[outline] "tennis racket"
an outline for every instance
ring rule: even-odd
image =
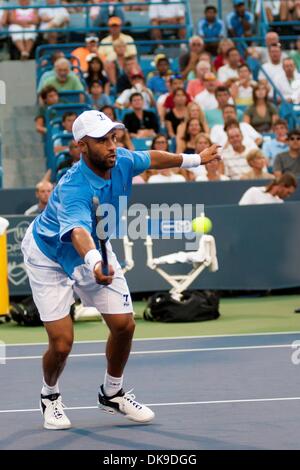
[[[97,211],[100,205],[99,199],[96,195],[93,198],[93,203],[95,214],[97,224],[96,231],[97,236],[100,244],[100,246],[102,257],[102,271],[105,276],[108,276],[109,274],[108,260],[106,244],[105,239],[105,233],[103,225],[103,217],[99,216],[97,213]]]

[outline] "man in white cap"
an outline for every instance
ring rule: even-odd
[[[149,422],[155,417],[152,410],[136,401],[134,395],[123,391],[123,372],[129,356],[134,329],[132,302],[126,281],[109,241],[107,239],[108,271],[106,275],[96,232],[97,223],[94,204],[95,196],[100,202],[100,206],[109,204],[111,214],[117,214],[116,220],[111,226],[107,236],[118,229],[119,212],[125,197],[130,194],[132,177],[150,169],[162,169],[174,167],[191,168],[218,158],[218,145],[213,145],[198,155],[174,154],[161,151],[132,152],[124,148],[116,148],[116,129],[124,128],[123,124],[111,121],[104,113],[93,110],[84,112],[78,116],[73,125],[73,135],[81,150],[81,158],[59,182],[53,192],[43,213],[37,217],[28,229],[22,244],[22,249],[34,300],[49,336],[49,346],[43,358],[43,369],[44,377],[41,395],[41,408],[44,418],[44,427],[48,429],[68,429],[71,424],[64,411],[58,384],[58,379],[62,372],[73,344],[73,325],[69,312],[74,300],[74,292],[80,297],[84,305],[96,307],[101,313],[110,331],[106,349],[107,365],[103,384],[98,389],[98,403],[100,408],[123,414],[129,419],[139,422]]]

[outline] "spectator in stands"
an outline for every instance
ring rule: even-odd
[[[268,49],[270,57],[270,61],[263,64],[262,69],[259,73],[258,78],[259,81],[263,81],[267,84],[267,78],[263,71],[265,71],[270,79],[275,83],[277,75],[282,75],[284,72],[282,65],[282,55],[281,44],[275,45],[270,45]]]
[[[50,196],[53,189],[53,185],[50,181],[43,180],[36,184],[36,190],[35,194],[37,199],[38,199],[38,203],[34,205],[27,209],[24,213],[24,215],[31,216],[40,214],[44,210],[46,206]]]
[[[267,164],[267,160],[265,156],[261,150],[257,149],[252,149],[247,155],[247,160],[248,164],[252,169],[241,176],[241,180],[252,179],[274,179],[274,175],[267,172],[266,168]]]
[[[137,50],[134,44],[134,39],[129,35],[127,35],[121,32],[122,26],[122,21],[119,17],[115,16],[109,19],[108,22],[109,30],[110,34],[100,41],[100,46],[98,52],[101,58],[103,57],[105,60],[113,62],[116,58],[116,54],[113,46],[113,42],[119,39],[123,40],[126,44],[126,56],[137,56]]]
[[[300,129],[294,129],[288,132],[288,140],[289,150],[285,152],[278,154],[275,158],[273,168],[274,176],[278,177],[288,172],[292,174],[297,177],[300,177]]]
[[[120,18],[121,24],[125,24],[125,16],[123,7],[116,2],[116,0],[105,0],[105,3],[109,3],[112,5],[103,5],[99,6],[98,13],[93,22],[93,26],[102,28],[107,26],[108,22],[111,17],[117,18],[116,17]]]
[[[241,106],[251,106],[253,103],[253,88],[258,84],[253,79],[250,69],[247,64],[241,64],[238,68],[238,72],[239,78],[233,81],[232,85],[230,87],[230,93],[233,98],[236,105]]]
[[[300,36],[297,40],[296,45],[296,50],[291,51],[289,55],[293,60],[296,66],[298,72],[300,72]]]
[[[36,9],[30,8],[31,0],[18,0],[19,7],[9,11],[8,18],[9,28],[8,28],[12,41],[18,50],[19,51],[21,60],[29,60],[37,35],[34,31],[37,29],[39,22],[38,14]]]
[[[68,153],[65,154],[65,157],[63,161],[58,165],[57,170],[57,171],[61,170],[65,168],[69,168],[71,167],[80,160],[80,156],[81,152],[78,144],[75,140],[71,140],[68,146]]]
[[[222,162],[216,159],[206,164],[205,167],[206,173],[203,173],[203,174],[196,177],[196,181],[206,182],[209,181],[229,181],[230,179],[228,176],[224,175],[222,171],[223,169]]]
[[[191,119],[197,119],[199,123],[201,131],[201,133],[209,134],[209,128],[205,119],[205,116],[202,110],[198,104],[194,102],[192,102],[187,105],[187,114],[185,119],[182,123],[178,125],[177,130],[177,134],[176,136],[178,139],[183,138],[184,135],[186,130],[187,122]]]
[[[196,152],[196,137],[202,130],[198,119],[192,118],[187,122],[185,132],[183,136],[177,136],[176,143],[176,152],[179,153],[184,152],[182,153],[192,154]]]
[[[175,138],[177,133],[177,129],[180,123],[184,122],[187,115],[187,107],[186,109],[187,101],[187,94],[184,89],[178,88],[174,93],[174,107],[168,111],[165,117],[165,123],[169,139],[170,138]]]
[[[218,54],[213,63],[215,70],[218,71],[220,67],[221,67],[227,63],[227,59],[226,55],[228,50],[235,47],[234,43],[231,39],[227,38],[225,38],[220,41],[218,49]]]
[[[196,67],[196,78],[192,80],[188,80],[187,87],[187,93],[193,98],[204,90],[204,84],[203,79],[205,74],[211,72],[211,66],[209,62],[201,60],[202,61],[199,61]]]
[[[287,0],[281,2],[280,11],[280,17],[282,21],[299,21],[300,19],[300,4],[299,0]]]
[[[154,136],[159,130],[159,125],[158,120],[156,116],[152,111],[148,111],[144,109],[144,99],[141,93],[135,92],[130,97],[130,104],[133,112],[126,114],[123,121],[131,137],[138,138],[142,138]]]
[[[168,89],[166,83],[166,77],[170,76],[172,73],[170,70],[170,66],[168,58],[165,54],[158,54],[154,59],[156,70],[153,74],[152,72],[150,79],[148,75],[147,87],[155,94],[160,94],[167,93]]]
[[[215,91],[215,96],[217,103],[217,107],[209,110],[205,110],[205,115],[208,125],[210,129],[217,124],[224,124],[223,117],[223,111],[224,107],[228,104],[232,104],[234,103],[228,88],[224,86],[218,86]],[[237,116],[239,121],[242,119],[243,112],[237,109]]]
[[[199,20],[198,25],[198,32],[199,36],[208,39],[214,39],[215,41],[206,43],[206,49],[210,51],[212,54],[216,55],[218,47],[219,42],[226,34],[224,22],[217,17],[217,8],[212,5],[207,5],[204,11],[205,18]]]
[[[257,149],[256,144],[249,144],[246,146],[243,142],[243,137],[241,131],[238,127],[229,127],[227,131],[226,125],[225,128],[228,138],[228,142],[224,148],[221,153],[223,160],[225,170],[225,174],[231,179],[237,180],[240,179],[243,174],[247,172],[251,169],[248,164],[246,157],[250,150]]]
[[[141,69],[136,59],[136,56],[129,56],[125,58],[124,70],[123,71],[117,79],[116,86],[116,90],[117,94],[119,94],[124,91],[124,90],[132,87],[131,81],[130,80],[130,76],[135,73],[142,73]]]
[[[134,146],[130,137],[127,129],[116,129],[116,133],[117,145],[119,147],[128,148],[126,149],[134,151]]]
[[[96,6],[92,6],[88,11],[89,13],[89,17],[92,23],[94,23],[94,22],[98,16],[100,9],[101,8],[99,4],[102,3],[102,0],[90,0],[89,4],[90,3],[95,5]]]
[[[184,5],[179,3],[181,0],[174,0],[171,5],[168,0],[152,0],[152,1],[149,7],[149,16],[152,26],[164,26],[166,27],[174,25],[185,25],[185,16]],[[151,31],[151,35],[152,39],[157,41],[161,41],[163,36],[163,30],[154,28]],[[185,28],[184,27],[173,30],[176,35],[180,39],[185,40]],[[173,2],[178,2],[178,6],[177,4]]]
[[[289,150],[288,141],[288,125],[286,121],[282,119],[277,119],[274,123],[272,129],[275,135],[275,137],[271,139],[264,142],[262,148],[263,153],[268,158],[268,162],[269,166],[272,166],[276,156],[280,153],[286,152]]]
[[[228,104],[224,106],[222,111],[224,124],[217,124],[213,126],[210,133],[210,137],[213,143],[217,143],[222,146],[226,145],[227,139],[227,134],[224,129],[224,125],[231,121],[235,121],[237,125],[240,129],[243,137],[243,141],[246,145],[250,143],[255,143],[258,147],[263,141],[261,134],[256,131],[251,125],[245,122],[238,123],[238,118],[236,109],[234,105]]]
[[[102,107],[101,112],[102,112],[109,117],[112,121],[116,121],[117,120],[114,107],[112,106],[107,105]]]
[[[5,9],[0,8],[0,31],[2,31],[4,26],[5,27],[8,23],[9,14],[8,16],[8,10],[3,10]]]
[[[91,82],[91,84],[89,88],[89,94],[91,101],[91,105],[93,109],[96,109],[101,110],[102,107],[107,105],[111,105],[111,101],[109,96],[104,92],[103,86],[101,82],[97,80]]]
[[[234,47],[227,50],[226,55],[227,63],[218,69],[217,76],[219,81],[224,84],[226,85],[226,83],[229,79],[234,78],[239,78],[239,67],[241,64],[241,57],[239,52],[237,48]]]
[[[77,117],[77,113],[72,111],[68,111],[63,114],[62,121],[61,126],[62,124],[62,129],[59,133],[67,134],[71,134],[72,132],[72,127],[74,122]],[[54,151],[55,154],[67,150],[69,147],[69,143],[68,145],[64,145],[62,139],[60,138],[56,138],[53,143]]]
[[[84,78],[88,89],[95,80],[101,83],[104,91],[108,96],[110,92],[110,84],[108,79],[105,74],[104,67],[102,60],[96,55],[95,56],[91,55],[93,56],[87,58],[88,68],[86,74],[84,74]]]
[[[300,73],[296,71],[296,67],[294,62],[292,58],[284,58],[282,65],[284,73],[276,77],[275,81],[275,85],[285,100],[299,104],[297,97],[300,96]]]
[[[273,104],[268,101],[268,88],[263,84],[259,83],[253,90],[253,100],[254,104],[248,108],[245,112],[244,117],[244,122],[251,124],[257,132],[264,133],[270,132],[272,127],[274,123],[278,118],[278,114],[276,109]]]
[[[145,82],[144,75],[140,72],[134,72],[130,77],[131,84],[131,88],[123,91],[119,96],[115,102],[115,107],[121,109],[130,107],[130,96],[136,92],[140,93],[143,97],[144,109],[148,109],[155,106],[155,100],[152,91],[146,87]]]
[[[41,99],[43,103],[43,105],[39,107],[38,113],[35,119],[35,123],[36,131],[45,136],[47,129],[45,126],[45,119],[46,111],[48,107],[59,103],[59,96],[57,91],[55,87],[51,85],[49,85],[43,89],[40,94]],[[56,117],[56,113],[53,109],[50,115],[50,119],[54,119]]]
[[[116,55],[116,60],[109,62],[107,60],[105,69],[110,82],[112,85],[116,85],[117,80],[124,71],[125,67],[126,59],[126,51],[127,47],[125,42],[121,39],[118,39],[113,42],[113,48]]]
[[[201,109],[205,111],[215,109],[219,106],[216,98],[215,93],[217,87],[217,83],[216,76],[212,72],[204,73],[203,79],[203,83],[204,87],[203,91],[195,96],[194,100],[201,108]]]
[[[243,195],[239,202],[239,205],[251,205],[264,204],[283,203],[285,199],[294,193],[297,187],[297,181],[292,174],[286,173],[280,177],[276,178],[267,186],[252,187],[247,190]]]
[[[63,28],[69,24],[70,18],[69,14],[66,8],[61,6],[57,6],[57,0],[46,0],[46,5],[52,6],[49,8],[43,8],[43,7],[38,10],[38,14],[40,21],[40,31],[43,32],[46,30]],[[49,43],[53,44],[57,43],[58,36],[58,32],[48,32],[44,34],[44,38],[46,38]]]
[[[59,58],[55,63],[54,70],[55,68],[55,76],[49,78],[44,81],[44,86],[52,85],[56,88],[58,92],[63,91],[71,90],[78,91],[84,91],[84,87],[79,78],[75,74],[71,73],[71,69],[70,62],[64,58]],[[81,102],[85,98],[81,95]]]
[[[46,70],[41,76],[38,83],[37,87],[37,91],[39,94],[44,87],[44,84],[47,79],[51,77],[55,77],[55,69],[54,67],[55,63],[58,59],[66,57],[63,51],[57,50],[51,56],[50,60],[47,59],[43,60],[41,66],[45,67],[51,64],[53,65],[53,68],[50,70]]]
[[[89,64],[88,58],[99,56],[100,57],[98,53],[99,41],[98,37],[94,34],[91,35],[87,35],[85,39],[85,46],[81,46],[75,49],[71,52],[71,55],[75,56],[79,61],[80,68],[83,73],[88,72]]]
[[[174,92],[179,88],[184,89],[184,81],[182,75],[178,74],[175,74],[170,76],[170,82],[171,92],[166,98],[164,102],[164,107],[167,111],[168,110],[172,109],[174,106]],[[191,102],[191,98],[187,93],[187,97],[188,103]]]
[[[192,36],[189,41],[189,48],[187,52],[182,52],[179,58],[179,65],[180,71],[184,79],[186,79],[188,75],[191,71],[195,72],[197,63],[199,62],[201,53],[204,51],[204,41],[201,37],[197,36]]]
[[[279,37],[277,33],[273,31],[269,31],[266,35],[265,39],[266,47],[256,46],[252,46],[248,48],[247,52],[251,57],[256,59],[262,64],[266,63],[267,62],[271,62],[271,60],[269,52],[269,47],[272,45],[276,45],[280,43]],[[282,56],[283,58],[287,56],[285,52],[282,52]]]
[[[247,37],[251,36],[254,24],[254,17],[251,12],[246,10],[245,4],[245,0],[233,0],[234,10],[227,15],[227,22],[228,32],[231,37]]]

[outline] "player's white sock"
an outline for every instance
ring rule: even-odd
[[[105,373],[103,386],[104,392],[107,397],[110,397],[114,395],[122,388],[123,382],[123,375],[120,377],[114,377],[110,375],[106,371]]]
[[[42,395],[47,396],[53,394],[59,393],[59,389],[58,382],[53,386],[50,386],[46,383],[44,377],[43,380],[43,386],[41,392]]]

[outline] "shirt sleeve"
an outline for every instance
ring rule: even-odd
[[[282,163],[281,156],[279,153],[275,158],[275,160],[273,164],[273,172],[277,171],[282,172],[283,172],[283,167]]]
[[[132,151],[133,163],[133,172],[134,176],[138,175],[144,171],[149,169],[151,164],[151,160],[150,155],[148,151],[134,151],[133,153]]]
[[[60,226],[59,234],[61,242],[67,243],[71,243],[71,233],[74,228],[79,227],[86,229],[90,234],[92,231],[92,209],[91,204],[92,196],[89,201],[89,195],[84,191],[78,191],[79,185],[71,182],[62,184],[59,189],[59,196],[60,204],[58,208],[57,215]]]

